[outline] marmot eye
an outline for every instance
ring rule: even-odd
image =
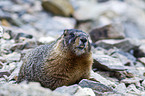
[[[74,37],[75,36],[74,33],[70,33],[71,37]]]

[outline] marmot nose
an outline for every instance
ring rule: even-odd
[[[87,41],[87,39],[83,37],[84,38],[79,39],[82,41],[80,42],[86,43]]]

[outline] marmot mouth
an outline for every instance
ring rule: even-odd
[[[75,48],[77,48],[83,50],[85,47],[85,45],[80,45]]]

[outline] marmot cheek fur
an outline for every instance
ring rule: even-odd
[[[53,90],[54,89],[61,86],[66,85],[70,85],[79,82],[80,80],[85,78],[88,79],[90,75],[90,71],[92,67],[93,59],[92,60],[91,46],[88,40],[88,35],[80,30],[74,29],[68,29],[63,31],[65,32],[55,41],[48,45],[42,45],[36,48],[27,54],[26,55],[23,61],[23,65],[21,67],[17,81],[18,83],[24,80],[29,81],[33,81],[40,82],[42,86],[47,87]]]

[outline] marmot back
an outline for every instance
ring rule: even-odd
[[[42,45],[36,48],[27,54],[26,55],[23,61],[23,65],[21,67],[18,78],[17,82],[20,82],[24,80],[40,82],[42,86],[47,87],[53,90],[54,89],[61,86],[66,85],[70,85],[79,82],[81,79],[86,78],[86,79],[89,78],[90,74],[90,69],[91,71],[93,61],[92,57],[91,48],[90,44],[88,40],[88,35],[80,30],[72,29],[67,29],[69,30],[64,30],[64,32],[57,40],[53,42],[49,45]]]

